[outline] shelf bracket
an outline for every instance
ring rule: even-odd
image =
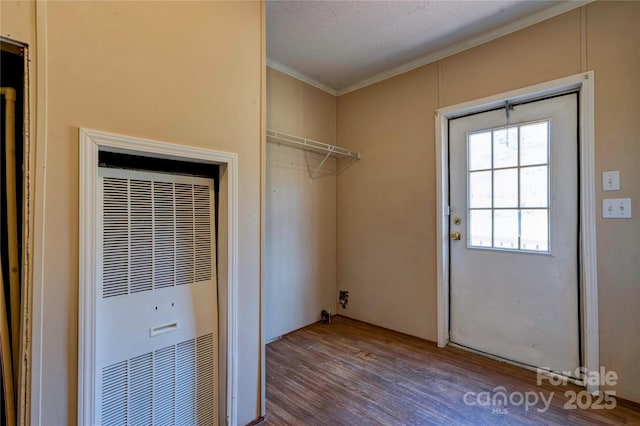
[[[328,148],[329,150],[322,161],[321,162],[311,174],[311,178],[314,179],[316,176],[317,178],[317,173],[322,167],[326,161],[331,155],[334,151],[334,147],[332,146],[331,146]]]

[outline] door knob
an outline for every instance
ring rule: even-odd
[[[451,233],[451,239],[454,240],[460,240],[461,238],[461,233],[457,231]]]

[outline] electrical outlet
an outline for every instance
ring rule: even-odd
[[[620,218],[632,218],[631,203],[631,198],[625,198],[623,199],[603,199],[603,218],[607,219]]]
[[[620,176],[619,171],[607,171],[602,173],[602,179],[603,191],[616,191],[620,189]]]

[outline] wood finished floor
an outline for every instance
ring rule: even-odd
[[[551,386],[546,380],[542,386],[536,385],[536,373],[455,348],[438,349],[433,343],[342,317],[335,317],[330,325],[317,324],[288,335],[266,346],[266,376],[267,412],[266,425],[529,425],[533,424],[564,425],[640,424],[640,409],[619,405],[614,409],[563,409],[568,400],[564,393],[568,391],[578,392],[583,389],[573,385]],[[507,413],[494,412],[495,406],[469,406],[463,401],[466,392],[492,392],[501,385],[508,393],[542,392],[547,400],[553,395],[547,412],[537,412],[545,407],[542,401],[526,410],[524,405],[501,406]],[[467,401],[477,400],[468,396]]]

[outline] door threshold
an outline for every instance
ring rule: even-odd
[[[547,370],[527,364],[505,358],[492,354],[478,350],[450,341],[448,341],[447,346],[455,347],[456,348],[502,362],[540,374],[550,378],[559,379],[566,381],[581,387],[585,387],[585,381],[571,376],[567,376],[553,371]]]

